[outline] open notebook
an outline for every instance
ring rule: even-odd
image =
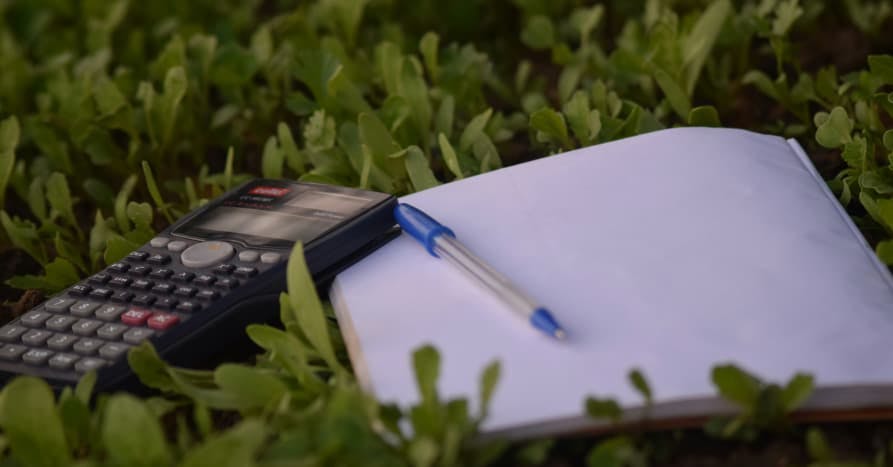
[[[552,156],[426,190],[403,198],[451,227],[461,241],[553,311],[570,335],[565,343],[544,337],[507,311],[501,303],[444,262],[431,257],[406,233],[337,277],[331,295],[360,381],[381,400],[408,405],[417,400],[410,353],[427,342],[437,347],[443,359],[440,390],[445,397],[464,396],[475,402],[480,371],[493,359],[502,360],[502,375],[484,431],[496,435],[528,436],[569,431],[592,426],[582,410],[585,396],[613,397],[633,413],[643,403],[625,376],[632,367],[639,367],[650,381],[656,400],[649,418],[667,421],[715,415],[732,409],[717,399],[709,375],[714,364],[732,362],[770,381],[783,382],[799,370],[813,373],[820,388],[804,407],[805,411],[851,410],[893,404],[893,360],[885,357],[893,339],[893,281],[795,141],[733,129],[682,128],[666,130]]]

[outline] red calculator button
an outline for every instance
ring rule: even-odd
[[[142,325],[152,316],[151,312],[146,310],[138,309],[133,308],[129,310],[121,315],[121,321],[125,324],[133,326],[137,326]]]
[[[159,330],[164,330],[169,328],[179,322],[179,317],[173,314],[167,313],[155,313],[148,321],[148,327]]]

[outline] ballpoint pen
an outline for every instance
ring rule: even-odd
[[[513,284],[507,278],[474,254],[458,241],[453,231],[438,222],[422,211],[408,204],[402,203],[394,208],[394,215],[401,228],[421,243],[432,256],[444,259],[464,272],[507,304],[511,310],[521,317],[527,320],[536,328],[546,334],[559,339],[565,339],[566,333],[547,309],[539,304]]]

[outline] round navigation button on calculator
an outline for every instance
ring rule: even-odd
[[[203,268],[208,267],[223,261],[229,258],[234,254],[234,247],[228,243],[220,241],[209,241],[195,244],[184,250],[181,254],[181,261],[184,266],[191,268]]]

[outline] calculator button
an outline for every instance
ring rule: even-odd
[[[90,293],[90,297],[101,299],[108,299],[113,293],[112,289],[102,288],[97,288]]]
[[[105,321],[112,321],[117,320],[120,315],[127,309],[123,306],[109,305],[105,305],[98,309],[95,313],[96,318]]]
[[[168,294],[172,292],[175,288],[175,286],[171,284],[163,283],[164,284],[159,284],[152,288],[152,292],[159,294]]]
[[[169,255],[158,254],[152,255],[148,257],[146,261],[151,264],[160,265],[166,265],[171,261],[171,257]]]
[[[82,339],[75,343],[73,347],[74,351],[80,354],[87,355],[91,355],[95,353],[99,348],[105,344],[102,340],[96,339],[88,338],[86,339]]]
[[[120,276],[116,276],[107,284],[111,287],[126,287],[131,284],[132,280],[126,277]]]
[[[273,264],[277,263],[281,261],[281,254],[277,253],[268,252],[261,255],[260,259],[262,263],[267,264]]]
[[[88,285],[84,284],[78,284],[71,287],[68,291],[71,295],[80,296],[85,296],[91,292],[92,287]]]
[[[154,269],[149,275],[153,278],[158,279],[166,279],[172,275],[174,271],[164,268]]]
[[[40,365],[47,361],[53,354],[53,352],[48,350],[42,349],[31,349],[22,355],[22,359],[25,363],[36,365]]]
[[[165,330],[171,327],[179,322],[179,317],[173,314],[167,313],[156,313],[150,318],[147,323],[149,327],[158,330]]]
[[[27,328],[10,324],[0,328],[0,340],[7,342],[14,342],[18,341],[19,337],[23,334],[28,330]]]
[[[208,267],[226,260],[234,254],[234,247],[228,243],[220,241],[209,241],[195,244],[183,251],[180,259],[184,266],[191,268],[203,268]]]
[[[125,324],[133,326],[137,326],[142,325],[147,321],[152,314],[150,311],[138,309],[131,309],[121,315],[121,321]]]
[[[54,298],[49,301],[45,304],[45,308],[49,311],[54,312],[64,312],[68,311],[69,307],[75,303],[76,299],[64,298]]]
[[[24,346],[12,344],[8,344],[0,348],[0,358],[7,360],[17,360],[22,354],[28,350],[28,348]]]
[[[83,336],[88,336],[93,334],[95,330],[101,326],[102,322],[94,320],[82,319],[76,323],[72,327],[72,331],[76,334]]]
[[[206,286],[210,286],[216,281],[216,277],[206,274],[201,274],[195,277],[194,283],[199,285]]]
[[[109,266],[108,269],[118,273],[125,273],[130,270],[130,265],[123,263],[118,262],[120,263],[115,263]]]
[[[32,330],[22,336],[22,343],[33,346],[38,346],[42,345],[49,339],[52,334],[51,332],[44,330]]]
[[[110,343],[105,345],[99,349],[99,355],[104,358],[112,360],[116,360],[127,352],[131,348],[128,345],[120,343]]]
[[[239,253],[238,257],[239,261],[243,262],[247,262],[249,263],[257,261],[260,255],[259,251],[251,250],[246,250]]]
[[[239,277],[244,277],[246,278],[255,276],[258,272],[257,269],[250,267],[239,267],[235,269],[234,274]]]
[[[169,309],[173,308],[178,305],[178,300],[170,297],[165,297],[155,302],[155,307],[165,309]]]
[[[142,277],[147,275],[152,272],[152,268],[148,266],[144,265],[140,265],[131,269],[130,273],[133,275]]]
[[[48,363],[50,367],[58,369],[66,369],[71,367],[79,358],[78,356],[71,354],[64,353],[62,354],[57,354],[50,358]]]
[[[149,253],[141,251],[135,251],[128,254],[124,259],[131,262],[141,262],[145,260],[149,257]]]
[[[195,288],[191,287],[187,287],[177,287],[175,291],[174,290],[174,295],[181,297],[188,298],[194,296],[197,292]]]
[[[138,344],[152,336],[155,332],[151,329],[143,328],[135,328],[126,332],[123,336],[123,340],[128,343],[134,344]]]
[[[162,248],[166,246],[170,241],[170,239],[166,237],[156,237],[149,241],[151,247],[158,248]]]
[[[216,282],[215,287],[226,290],[230,290],[235,288],[239,286],[239,281],[231,278],[225,278]]]
[[[214,272],[219,275],[227,275],[232,274],[232,273],[236,268],[234,265],[230,264],[221,264],[214,269]]]
[[[197,299],[210,301],[215,300],[221,296],[216,291],[210,290],[201,290],[196,296]]]
[[[195,312],[201,309],[202,307],[200,303],[192,301],[184,301],[179,303],[179,304],[176,308],[178,311],[190,313]]]
[[[70,311],[71,314],[78,317],[86,317],[91,315],[93,311],[100,307],[100,304],[98,303],[86,301],[80,301],[75,304],[71,306]]]
[[[66,350],[70,348],[78,339],[78,337],[72,335],[60,334],[56,334],[47,341],[46,345],[50,348],[56,350]]]
[[[76,317],[65,315],[58,315],[60,316],[55,316],[46,321],[45,326],[47,328],[56,331],[66,331],[71,328],[72,324],[77,321]]]
[[[97,332],[97,336],[105,339],[112,340],[117,340],[129,327],[123,324],[115,324],[111,323],[103,326]]]
[[[156,297],[146,294],[141,294],[134,298],[132,304],[140,306],[148,306],[155,302]]]
[[[30,311],[24,315],[20,318],[20,322],[25,325],[30,327],[34,327],[41,326],[46,320],[50,318],[51,314],[41,311]]]
[[[131,284],[131,288],[137,290],[143,290],[143,291],[151,289],[153,287],[154,283],[151,281],[143,279],[138,279]]]
[[[98,273],[88,278],[88,282],[98,285],[103,285],[108,282],[111,278],[110,274],[102,273]]]
[[[182,282],[186,283],[192,281],[196,274],[189,272],[180,272],[173,275],[172,279],[173,281]]]
[[[120,291],[111,296],[111,300],[117,302],[124,303],[128,303],[133,299],[134,295],[132,292],[126,291]]]
[[[106,361],[96,358],[86,358],[77,362],[74,367],[76,371],[81,372],[86,372],[99,369],[106,365]]]
[[[180,252],[186,249],[188,245],[186,242],[182,241],[172,241],[174,242],[170,242],[167,246],[167,249],[172,252]]]

